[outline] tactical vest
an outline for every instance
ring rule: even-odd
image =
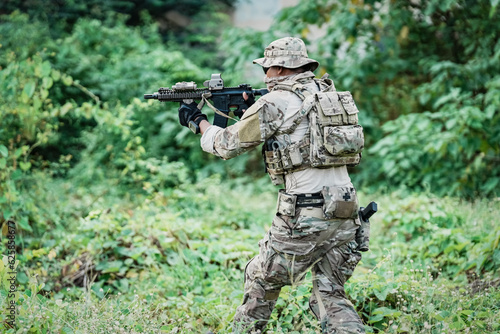
[[[274,185],[284,184],[284,175],[309,168],[325,168],[337,166],[356,166],[360,161],[364,142],[363,129],[358,123],[358,110],[350,92],[337,92],[331,79],[314,79],[321,91],[310,91],[301,83],[289,84],[285,82],[275,86],[274,90],[284,90],[293,92],[303,101],[300,109],[293,119],[293,125],[286,129],[276,132],[275,136],[292,134],[305,117],[308,117],[310,126],[303,138],[297,142],[279,141],[274,137],[267,140],[264,146],[264,157],[267,170]]]

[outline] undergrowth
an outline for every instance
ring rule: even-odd
[[[233,315],[243,296],[243,272],[246,264],[258,251],[257,243],[269,226],[275,204],[274,189],[262,180],[247,184],[244,179],[226,180],[214,175],[195,184],[187,182],[159,191],[127,192],[103,183],[93,185],[82,195],[68,181],[45,179],[38,193],[40,204],[54,206],[39,214],[43,217],[65,217],[53,230],[48,230],[41,239],[22,234],[17,237],[18,255],[17,330],[5,328],[7,333],[179,333],[230,332]],[[373,197],[360,193],[361,203],[376,197],[380,210],[372,219],[371,250],[366,253],[346,287],[347,293],[366,325],[367,333],[493,333],[499,331],[499,250],[500,229],[494,223],[500,211],[500,202],[482,200],[472,203],[420,194],[395,193]],[[283,289],[268,326],[268,333],[319,333],[319,325],[308,309],[308,299],[311,293],[311,277],[307,276],[301,285]],[[2,270],[1,307],[5,309],[8,301],[7,257],[3,257]]]

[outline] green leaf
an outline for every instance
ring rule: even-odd
[[[53,83],[53,79],[50,77],[44,77],[42,81],[43,83],[43,87],[47,89],[50,89],[52,87]]]
[[[482,187],[482,191],[483,190],[487,193],[495,189],[500,182],[500,177],[490,177]]]
[[[73,78],[71,76],[64,74],[62,76],[62,81],[64,85],[69,86],[73,84]]]
[[[19,158],[23,153],[23,149],[24,148],[20,147],[14,152],[14,156],[17,158]]]
[[[100,299],[104,298],[104,291],[101,291],[100,285],[93,285],[91,289],[92,289],[92,290]]]
[[[392,317],[396,318],[400,316],[402,312],[385,307],[381,307],[376,309],[371,313],[375,314],[379,314],[385,317],[389,316]]]
[[[19,283],[24,284],[28,283],[29,282],[29,278],[28,277],[24,272],[25,271],[20,271],[17,275],[17,279]]]
[[[8,150],[6,146],[2,145],[0,145],[0,153],[3,157],[7,157],[8,155]]]
[[[474,313],[474,311],[470,310],[463,310],[460,312],[464,315],[468,316]]]
[[[18,222],[20,227],[24,230],[26,231],[33,232],[32,228],[29,224],[28,218],[25,216],[23,216]]]
[[[28,161],[28,162],[21,161],[19,164],[21,169],[24,171],[28,171],[31,167],[31,162]]]
[[[69,327],[65,327],[63,328],[61,333],[66,334],[72,334],[74,333],[72,329]]]
[[[61,77],[61,73],[57,70],[52,69],[51,76],[54,81],[59,81]]]
[[[431,313],[431,317],[439,321],[443,321],[445,319],[441,313]]]
[[[31,98],[33,95],[36,87],[36,83],[32,81],[29,81],[24,85],[23,92],[29,98]]]
[[[67,114],[73,107],[72,103],[68,102],[64,104],[60,109],[60,116],[63,116]]]
[[[374,289],[374,293],[379,300],[384,301],[386,300],[388,293],[392,290],[392,286],[386,286],[380,291],[376,289]]]
[[[498,265],[500,265],[500,250],[495,250],[493,253],[493,262]]]
[[[370,317],[368,322],[372,324],[375,323],[376,323],[384,319],[384,316],[380,314],[376,314],[378,315],[372,316]]]
[[[10,208],[5,208],[2,213],[2,214],[4,218],[4,219],[8,219],[12,217],[13,212],[12,211]]]
[[[43,78],[50,76],[51,72],[51,66],[49,61],[44,61],[41,65],[41,73]]]
[[[12,180],[18,180],[22,179],[24,174],[23,173],[21,170],[17,169],[16,170],[12,172],[11,177]]]
[[[96,267],[96,270],[100,270],[104,273],[109,273],[118,272],[123,265],[123,262],[119,260],[115,261],[103,262],[99,263]]]
[[[453,330],[461,330],[465,328],[465,324],[461,318],[457,316],[458,320],[451,323],[449,328]]]

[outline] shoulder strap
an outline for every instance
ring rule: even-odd
[[[303,84],[299,82],[295,82],[292,84],[285,81],[276,85],[273,89],[279,89],[288,91],[292,92],[298,96],[303,102],[300,111],[298,112],[293,120],[293,124],[287,129],[276,133],[277,135],[288,134],[292,133],[297,127],[301,122],[304,117],[309,114],[310,110],[312,109],[316,102],[316,94],[309,91],[305,89]],[[321,92],[336,91],[333,81],[326,76],[324,76],[320,79],[314,79],[314,81],[318,87]]]
[[[302,121],[304,117],[308,115],[310,111],[316,103],[316,94],[312,94],[308,91],[308,96],[304,98],[303,102],[299,111],[295,116],[293,119],[293,121],[292,125],[288,128],[282,131],[277,131],[277,135],[285,134],[289,134],[295,131],[295,130]]]
[[[280,90],[284,90],[292,92],[298,96],[302,100],[304,100],[311,93],[304,89],[303,90],[304,85],[303,84],[299,82],[289,83],[285,81],[276,85],[273,90],[280,89]]]
[[[303,102],[300,110],[295,116],[293,120],[293,124],[287,129],[282,131],[278,131],[276,135],[288,134],[292,133],[297,127],[301,122],[304,117],[309,114],[310,111],[316,103],[316,94],[304,89],[304,85],[298,82],[291,84],[284,82],[276,85],[274,89],[280,89],[292,92],[298,96]],[[332,80],[327,78],[320,79],[314,79],[314,80],[321,92],[331,91],[335,91],[335,87]]]
[[[321,91],[324,92],[336,91],[335,84],[334,86],[333,80],[332,80],[328,78],[323,78],[321,79],[315,79],[316,82]]]

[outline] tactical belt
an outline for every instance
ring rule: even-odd
[[[319,207],[323,206],[324,202],[324,200],[323,196],[320,191],[319,193],[309,194],[299,194],[295,196],[297,196],[296,207]]]

